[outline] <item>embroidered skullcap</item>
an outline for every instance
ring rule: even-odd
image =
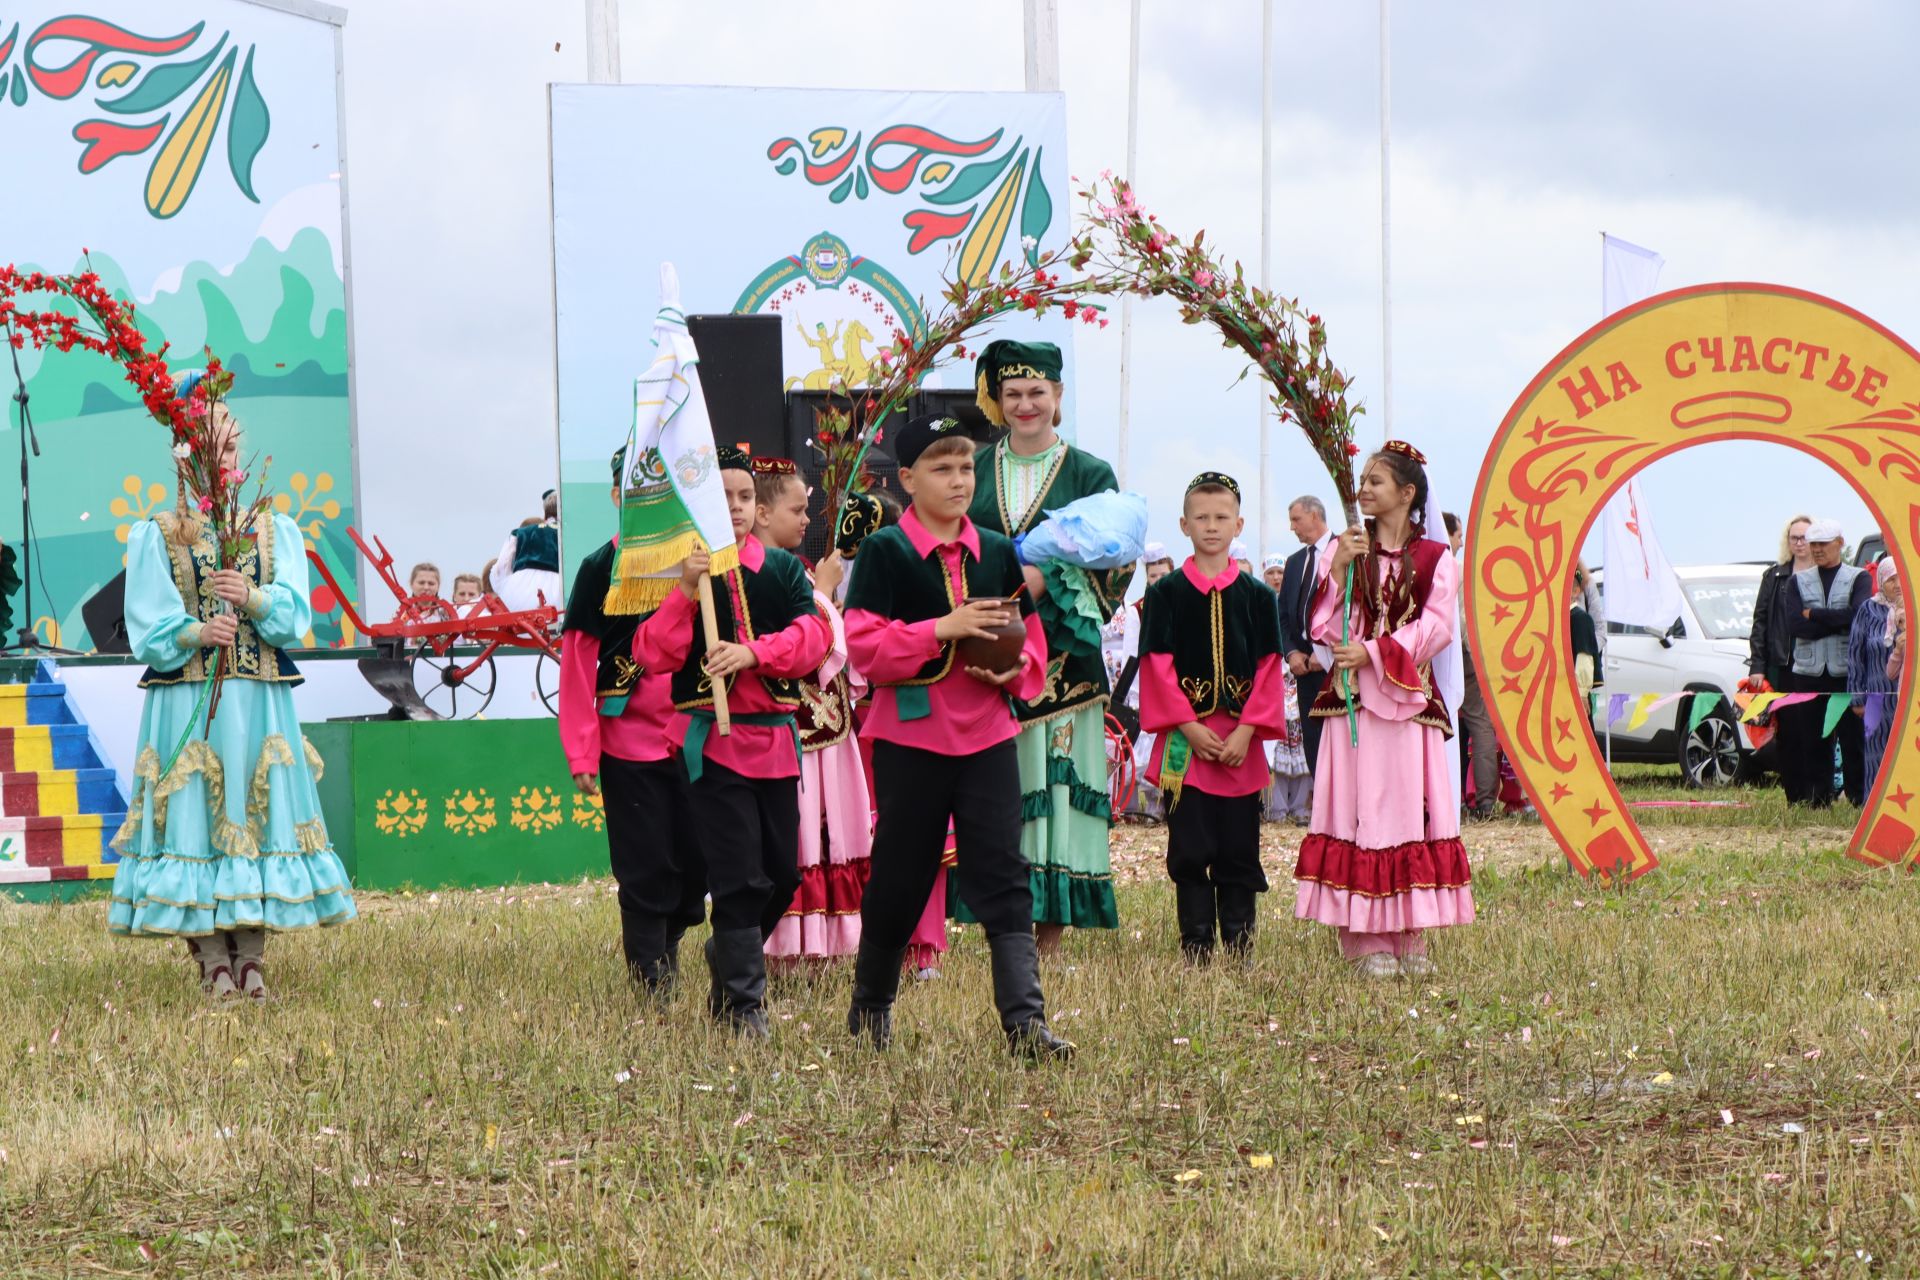
[[[846,555],[853,555],[867,536],[878,530],[883,518],[883,508],[879,499],[871,493],[856,492],[848,495],[836,526],[834,544],[836,549]]]
[[[1144,544],[1142,558],[1145,563],[1150,564],[1172,559],[1164,543],[1155,541]]]
[[[1427,457],[1411,444],[1401,440],[1392,440],[1385,443],[1382,447],[1382,452],[1394,453],[1405,456],[1424,467],[1427,463]]]
[[[924,414],[910,420],[889,438],[897,464],[903,468],[912,467],[924,451],[938,440],[951,436],[968,439],[963,424],[953,416],[942,414]]]
[[[733,445],[720,444],[716,446],[716,459],[720,470],[729,470],[752,471],[752,461],[747,451]]]
[[[623,483],[625,476],[625,465],[628,451],[627,445],[623,444],[611,455],[610,466],[614,485],[618,486]]]
[[[1840,541],[1844,537],[1842,527],[1837,520],[1829,518],[1819,518],[1810,523],[1807,533],[1808,543],[1822,543]]]
[[[1235,538],[1231,543],[1229,549],[1229,558],[1235,560],[1249,560],[1248,548],[1243,540]]]
[[[1007,425],[997,404],[1003,382],[1010,378],[1034,378],[1060,382],[1063,375],[1063,357],[1059,347],[1051,343],[1027,343],[1003,339],[990,343],[982,350],[976,362],[976,404],[994,426]]]
[[[1208,486],[1215,486],[1225,488],[1234,495],[1237,500],[1241,497],[1240,485],[1232,476],[1216,471],[1202,471],[1189,482],[1185,492],[1190,495],[1196,489]]]
[[[750,469],[754,475],[797,475],[799,470],[792,459],[762,456],[750,459]]]
[[[1262,571],[1279,568],[1284,569],[1287,557],[1283,554],[1273,553],[1264,557],[1262,564]]]

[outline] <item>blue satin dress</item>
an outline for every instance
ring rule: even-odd
[[[108,926],[117,935],[197,937],[237,929],[293,930],[342,923],[356,916],[347,874],[327,835],[315,784],[323,763],[301,733],[291,690],[302,678],[283,650],[303,638],[311,625],[308,564],[299,528],[285,516],[261,517],[251,548],[235,566],[261,591],[226,652],[226,678],[210,731],[196,708],[216,654],[198,643],[198,626],[225,607],[204,584],[217,567],[217,547],[205,529],[189,546],[172,539],[178,517],[169,511],[134,526],[129,537],[125,617],[133,654],[149,665],[140,685],[146,691],[128,817],[112,844],[121,857],[113,883]],[[163,768],[191,724],[192,734],[170,773]]]

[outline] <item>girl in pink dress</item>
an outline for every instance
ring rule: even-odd
[[[1298,857],[1296,915],[1337,929],[1343,954],[1367,977],[1426,976],[1436,971],[1426,952],[1425,929],[1472,922],[1474,908],[1447,758],[1451,726],[1433,680],[1432,662],[1452,643],[1459,572],[1445,542],[1430,540],[1418,517],[1428,508],[1425,460],[1411,445],[1395,440],[1366,460],[1357,500],[1367,526],[1345,532],[1321,557],[1311,612],[1312,636],[1333,648],[1335,669],[1310,714],[1326,719],[1314,781],[1313,822]],[[1357,746],[1348,725],[1341,673],[1350,674],[1357,713]],[[1343,632],[1342,606],[1348,564],[1354,566],[1353,605]]]

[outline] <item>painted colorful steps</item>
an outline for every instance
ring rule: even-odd
[[[0,817],[0,884],[111,878],[118,858],[109,845],[125,815],[84,814],[42,817]]]
[[[125,802],[119,798],[117,779],[112,769],[88,768],[0,774],[0,815],[11,817],[57,816],[125,810]]]
[[[87,726],[79,724],[50,724],[0,728],[0,773],[21,772],[39,772],[57,769],[81,769],[97,767],[100,762],[92,747]]]
[[[57,681],[37,681],[22,685],[0,685],[0,727],[50,726],[77,724],[78,719],[66,697],[65,686]]]
[[[81,720],[50,663],[41,662],[29,684],[0,685],[0,886],[10,893],[36,898],[85,888],[86,882],[111,878],[118,858],[108,845],[124,820],[128,802],[85,722]]]

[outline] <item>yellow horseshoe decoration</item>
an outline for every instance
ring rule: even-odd
[[[1889,330],[1839,303],[1799,290],[1760,284],[1713,284],[1662,294],[1610,316],[1571,344],[1533,380],[1505,418],[1484,463],[1469,520],[1466,623],[1479,681],[1503,743],[1529,796],[1572,865],[1583,873],[1633,879],[1657,862],[1608,773],[1574,680],[1569,628],[1573,565],[1592,524],[1612,494],[1636,471],[1677,450],[1718,441],[1757,440],[1793,447],[1827,463],[1854,485],[1886,536],[1906,582],[1920,541],[1920,354]],[[1886,757],[1848,851],[1871,865],[1911,863],[1920,847],[1920,731],[1910,679],[1900,691]]]

